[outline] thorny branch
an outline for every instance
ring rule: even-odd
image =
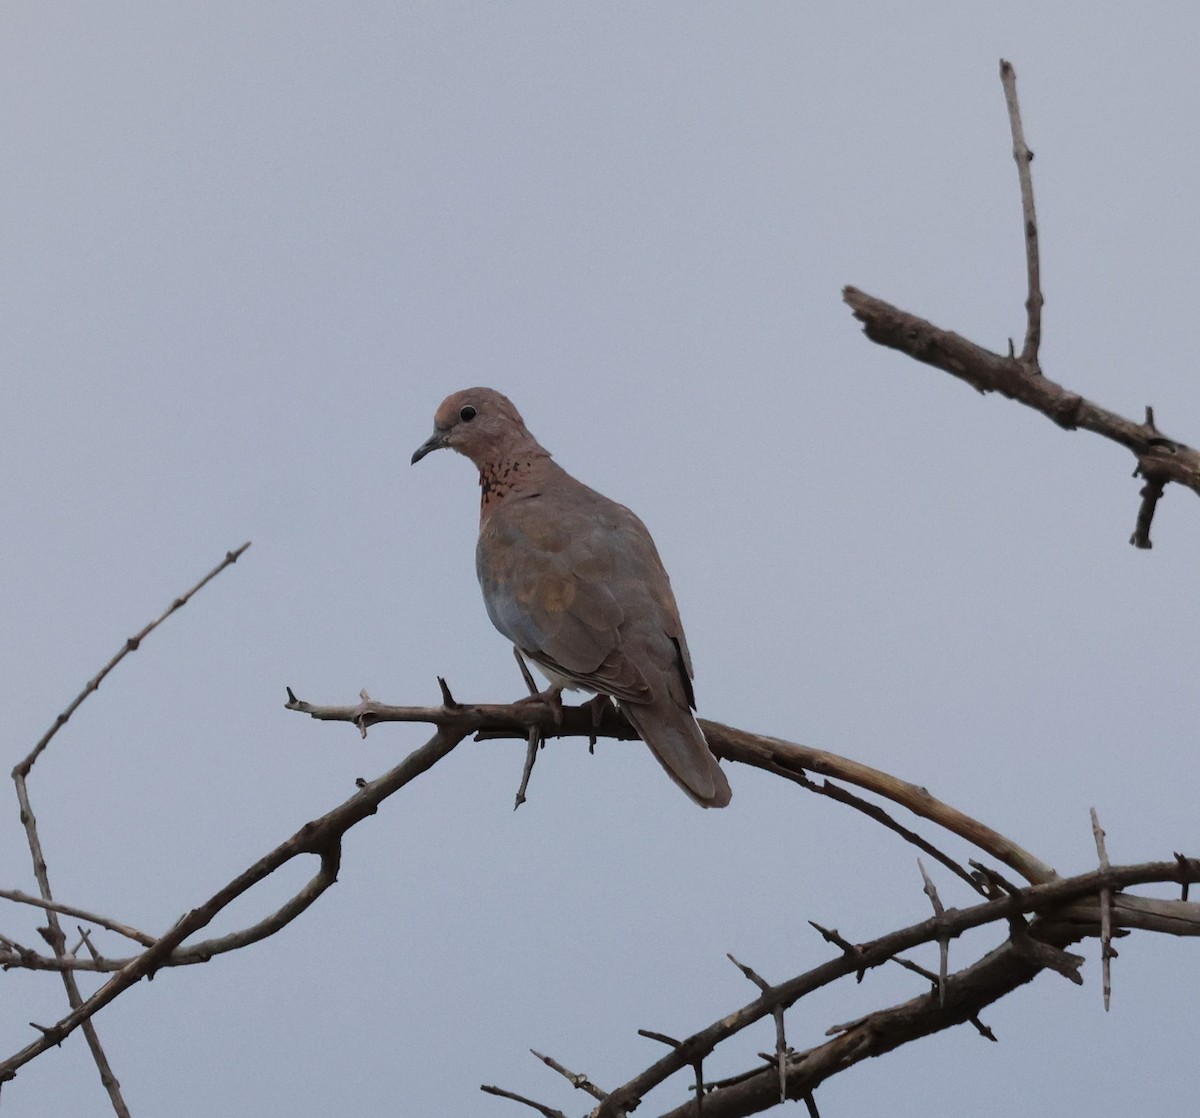
[[[534,1055],[598,1101],[592,1118],[626,1116],[654,1088],[685,1067],[696,1072],[696,1096],[669,1113],[724,1118],[767,1110],[784,1098],[803,1099],[810,1115],[817,1114],[813,1090],[828,1077],[863,1060],[953,1025],[969,1022],[987,1039],[996,1039],[980,1019],[981,1010],[1048,968],[1079,982],[1082,958],[1065,947],[1088,936],[1101,936],[1107,1006],[1112,935],[1137,928],[1179,935],[1200,936],[1200,906],[1187,901],[1189,884],[1200,880],[1200,861],[1177,854],[1172,861],[1111,867],[1093,814],[1100,869],[1068,878],[993,829],[936,799],[926,789],[832,753],[703,721],[707,741],[720,758],[764,769],[862,811],[966,879],[986,899],[965,909],[946,909],[922,864],[921,871],[935,914],[926,921],[856,944],[815,924],[839,955],[776,986],[737,963],[760,992],[753,1001],[682,1040],[646,1031],[670,1050],[624,1084],[607,1093],[547,1056]],[[444,757],[466,737],[523,739],[528,749],[521,799],[540,743],[552,736],[632,738],[637,735],[610,704],[563,708],[536,697],[508,705],[461,704],[439,678],[443,703],[436,707],[399,707],[376,703],[364,692],[355,706],[318,706],[288,695],[287,708],[320,719],[352,722],[363,734],[380,721],[423,722],[436,727],[430,739],[391,770],[318,819],[311,821],[157,938],[107,917],[53,900],[26,784],[32,766],[60,728],[125,655],[246,549],[246,543],[126,643],[64,711],[13,773],[42,897],[0,890],[0,897],[45,910],[52,953],[46,956],[0,935],[0,966],[61,971],[72,1010],[0,1065],[0,1082],[77,1029],[85,1029],[115,1112],[128,1113],[92,1028],[92,1015],[161,967],[193,965],[268,937],[305,911],[336,880],[345,832],[377,811],[380,804]],[[1157,432],[1151,408],[1141,425],[1107,411],[1042,376],[1039,361],[1042,301],[1037,227],[1031,175],[1011,64],[1000,64],[1021,191],[1028,280],[1026,336],[1021,355],[1001,356],[848,286],[843,294],[870,338],[960,377],[982,392],[996,391],[1036,409],[1067,429],[1090,429],[1132,450],[1146,483],[1132,543],[1147,548],[1154,507],[1171,480],[1200,493],[1200,453]],[[909,968],[932,987],[913,999],[829,1029],[829,1039],[803,1052],[787,1047],[783,1013],[805,995],[850,975],[862,977],[888,961]],[[318,857],[318,872],[290,900],[256,924],[222,937],[187,943],[232,901],[300,854]],[[1029,883],[1018,888],[993,867],[972,860],[973,874],[878,806],[827,782],[818,786],[813,773],[864,789],[961,838]],[[776,1021],[776,1052],[755,1068],[713,1084],[703,1083],[703,1060],[719,1045],[769,1015]],[[68,952],[58,915],[70,915],[120,934],[145,949],[137,955],[107,960],[80,927],[80,943]],[[982,958],[950,974],[948,944],[970,928],[1005,924],[1007,935]],[[1182,885],[1181,901],[1129,896],[1124,889],[1165,880]],[[898,953],[934,941],[940,945],[940,973],[928,971]],[[76,969],[111,973],[109,980],[85,1000],[73,982]],[[497,1086],[483,1091],[520,1102],[551,1118],[565,1118],[561,1111]]]
[[[931,941],[946,945],[968,928],[1040,913],[1031,926],[1021,919],[1000,948],[958,974],[948,974],[946,946],[933,994],[851,1024],[840,1037],[807,1053],[777,1054],[769,1070],[747,1073],[730,1086],[706,1090],[703,1105],[707,1117],[751,1113],[779,1102],[782,1070],[787,1098],[802,1098],[827,1076],[866,1057],[954,1024],[972,1022],[985,1038],[991,1032],[978,1019],[979,1010],[1047,968],[1075,972],[1082,960],[1063,951],[1062,945],[1095,933],[1100,921],[1097,898],[1102,890],[1111,891],[1113,927],[1140,927],[1182,935],[1200,935],[1200,905],[1130,896],[1118,891],[1130,885],[1167,880],[1183,883],[1200,878],[1200,862],[1191,859],[1107,869],[1063,880],[1050,866],[991,829],[932,797],[927,790],[837,755],[702,720],[705,735],[717,756],[796,778],[814,771],[867,789],[958,835],[1026,878],[1030,886],[1016,889],[999,873],[976,862],[976,873],[990,899],[969,909],[945,910],[931,881],[925,876],[936,914],[930,920],[857,947],[824,934],[843,948],[840,958],[764,991],[760,998],[692,1037],[674,1043],[670,1052],[633,1080],[609,1093],[592,1113],[597,1118],[626,1114],[648,1091],[677,1071],[696,1065],[717,1046],[764,1016],[776,1016],[802,996],[845,975],[862,974],[914,946]],[[496,738],[527,739],[530,725],[538,724],[545,735],[630,739],[635,735],[614,708],[605,711],[596,725],[591,703],[552,711],[548,705],[527,700],[509,705],[456,704],[452,716],[473,728],[478,741]],[[365,700],[351,706],[323,706],[292,698],[287,707],[315,718],[366,727],[392,721],[438,722],[449,716],[441,707],[398,707]],[[774,1085],[765,1095],[756,1086],[764,1073]],[[963,998],[963,988],[979,986],[980,998]],[[694,1114],[695,1103],[690,1101],[672,1114]]]
[[[1130,450],[1137,461],[1135,473],[1145,480],[1131,543],[1138,548],[1151,548],[1150,525],[1166,484],[1174,482],[1200,494],[1200,452],[1161,433],[1156,426],[1149,407],[1141,424],[1106,409],[1043,375],[1038,358],[1041,334],[1040,256],[1030,168],[1032,154],[1026,146],[1016,92],[1016,75],[1010,63],[1000,63],[1013,138],[1013,153],[1019,169],[1028,278],[1026,339],[1021,354],[1002,355],[849,285],[842,295],[870,339],[958,377],[982,393],[997,392],[1038,411],[1066,430],[1082,429],[1096,433]]]
[[[28,777],[37,759],[72,715],[126,655],[138,649],[143,639],[171,615],[181,608],[203,587],[239,558],[251,546],[249,542],[228,553],[222,561],[181,596],[177,598],[156,618],[131,637],[61,713],[31,751],[14,769],[12,773],[35,875],[46,913],[47,925],[44,934],[51,946],[56,960],[62,961],[69,957],[58,915],[60,908],[54,904],[47,867],[27,786]],[[124,1118],[129,1112],[89,1014],[81,1018],[86,1041],[115,1114]],[[84,1003],[74,975],[66,968],[61,974],[68,1001],[74,1012],[78,1013]]]
[[[29,1045],[0,1064],[0,1081],[63,1038],[129,987],[163,967],[195,964],[269,936],[299,915],[336,880],[342,834],[376,811],[382,801],[432,766],[467,736],[527,739],[531,728],[560,735],[632,738],[634,733],[613,709],[597,722],[592,703],[553,711],[548,704],[526,701],[505,705],[451,703],[433,707],[393,707],[363,697],[351,707],[321,707],[289,694],[288,708],[320,719],[345,721],[364,730],[383,721],[420,721],[435,725],[434,736],[390,772],[363,787],[339,807],[306,825],[200,906],[191,910],[141,954],[121,959],[48,957],[0,940],[0,963],[6,966],[113,972],[108,982]],[[872,790],[961,836],[1034,883],[965,910],[948,910],[931,920],[861,946],[809,973],[763,990],[761,998],[702,1033],[686,1039],[644,1073],[605,1097],[597,1114],[613,1114],[681,1067],[698,1068],[711,1048],[767,1014],[782,1024],[782,1011],[806,993],[848,974],[861,974],[918,943],[954,938],[964,930],[1022,913],[1054,911],[1057,934],[1066,941],[1093,933],[1099,921],[1094,898],[1102,888],[1111,891],[1113,927],[1143,927],[1189,935],[1200,934],[1200,905],[1127,896],[1118,890],[1131,884],[1168,879],[1183,884],[1200,878],[1200,865],[1187,857],[1149,866],[1121,867],[1063,880],[1043,862],[985,826],[933,798],[928,791],[835,755],[714,723],[703,724],[711,745],[723,757],[784,774],[822,773]],[[301,853],[319,857],[319,873],[285,905],[252,927],[215,939],[185,944],[232,901]],[[780,1045],[771,1072],[776,1102],[782,1086],[789,1097],[800,1097],[813,1087],[811,1053],[797,1055]],[[731,1087],[706,1091],[704,1104],[709,1118],[726,1112],[723,1099],[744,1096],[755,1073]],[[955,994],[957,975],[949,975],[941,984],[946,1004],[934,999],[942,1016],[928,1019],[945,1028],[961,1005]],[[1048,963],[1009,943],[1005,954],[1031,974]],[[851,1062],[842,1037],[823,1047]],[[962,1020],[974,1019],[984,1002],[973,1004]],[[986,880],[1004,880],[992,870]]]

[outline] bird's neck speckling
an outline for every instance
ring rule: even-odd
[[[496,462],[484,462],[479,469],[479,479],[481,490],[481,519],[485,520],[496,507],[512,496],[526,495],[535,483],[535,474],[538,468],[548,458],[543,451],[541,455],[535,454],[511,456]]]

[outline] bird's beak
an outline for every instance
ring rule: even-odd
[[[415,464],[431,452],[448,446],[448,431],[435,429],[431,437],[414,452],[411,459],[411,464]]]

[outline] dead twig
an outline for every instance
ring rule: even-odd
[[[14,1077],[17,1070],[80,1027],[85,1027],[93,1015],[142,979],[154,975],[162,966],[179,965],[181,955],[197,963],[218,950],[231,950],[274,933],[301,914],[336,880],[341,851],[341,838],[348,829],[374,814],[383,801],[430,768],[455,748],[469,730],[449,727],[438,729],[426,744],[415,750],[390,771],[365,786],[342,804],[310,823],[245,870],[205,902],[189,910],[173,926],[142,953],[128,960],[95,992],[54,1025],[46,1028],[41,1037],[0,1062],[0,1084]],[[320,871],[290,900],[269,917],[250,928],[182,949],[181,944],[207,925],[232,902],[283,865],[302,855],[316,855],[320,860]],[[81,969],[99,969],[83,959]]]
[[[137,650],[148,635],[174,613],[181,608],[203,587],[239,558],[250,545],[248,541],[237,549],[227,552],[223,560],[125,643],[57,717],[33,748],[14,768],[12,773],[35,876],[43,902],[54,902],[48,871],[26,782],[34,764],[53,738],[88,697],[97,690],[105,678],[128,654]],[[124,1118],[129,1112],[89,1014],[81,1018],[85,1038],[114,1112]],[[48,940],[57,959],[66,959],[65,940],[56,909],[47,906]],[[73,973],[63,968],[61,978],[73,1013],[79,1013],[84,1002]]]
[[[544,1105],[526,1097],[492,1085],[481,1085],[481,1091],[486,1093],[518,1102],[539,1112],[546,1118],[568,1118],[562,1111]]]
[[[1033,370],[1038,369],[1038,355],[1041,337],[1041,315],[1043,300],[1040,284],[1040,256],[1038,244],[1038,232],[1030,167],[1034,155],[1025,142],[1016,89],[1016,75],[1011,63],[1001,59],[1000,73],[1009,115],[1013,146],[1013,157],[1018,169],[1026,251],[1028,290],[1026,303],[1027,327],[1021,360]]]
[[[772,1011],[775,1025],[776,1039],[775,1061],[778,1070],[780,1094],[778,1099],[781,1103],[786,1102],[787,1070],[787,1058],[788,1050],[785,1031],[784,1010],[782,1005],[775,1005]],[[769,995],[773,988],[751,968],[741,963],[731,954],[726,954],[730,961],[765,995]]]
[[[0,889],[0,898],[77,918],[104,928],[146,946],[151,946],[156,941],[153,937],[130,926],[78,907],[35,897],[18,890]]]
[[[538,1059],[568,1080],[574,1088],[581,1090],[600,1101],[606,1097],[606,1092],[600,1089],[585,1075],[573,1073],[553,1058],[543,1054],[533,1049],[529,1051]]]
[[[945,1006],[948,968],[949,934],[940,934],[937,940],[939,948],[939,969],[937,983],[940,1005]],[[917,862],[923,881],[923,890],[930,900],[937,922],[941,923],[945,915],[945,909],[938,894],[936,887],[924,868],[922,861],[918,858]]]
[[[1100,890],[1101,943],[1102,978],[1104,1007],[1106,1012],[1110,1011],[1111,995],[1111,960],[1117,953],[1112,946],[1112,894],[1110,889],[1106,887]],[[1091,825],[1101,871],[1107,871],[1110,865],[1105,842],[1105,833],[1099,823],[1096,810],[1093,806],[1090,810]]]
[[[1106,409],[1042,375],[1039,358],[1043,298],[1040,286],[1040,253],[1030,165],[1033,155],[1025,142],[1016,93],[1016,76],[1011,64],[1002,60],[1000,66],[1020,184],[1028,280],[1026,337],[1020,356],[1015,354],[1010,340],[1008,355],[996,353],[849,285],[842,295],[870,339],[958,377],[982,393],[995,391],[1038,411],[1066,430],[1087,429],[1131,450],[1137,461],[1135,475],[1145,479],[1131,544],[1144,550],[1151,547],[1150,529],[1155,511],[1167,483],[1175,482],[1200,494],[1200,452],[1163,434],[1155,427],[1152,409],[1148,408],[1145,423],[1137,423]]]
[[[1116,867],[1037,885],[966,908],[948,910],[921,923],[888,934],[772,987],[760,997],[681,1041],[672,1050],[624,1084],[613,1089],[592,1113],[592,1118],[614,1118],[635,1108],[643,1096],[671,1075],[711,1052],[718,1044],[772,1013],[776,1005],[786,1008],[808,994],[861,969],[870,970],[902,952],[945,936],[953,938],[974,927],[1032,912],[1052,914],[1081,897],[1096,897],[1103,886],[1115,890],[1138,882],[1200,880],[1200,862],[1171,860],[1139,866]],[[1019,946],[1014,937],[947,981],[946,1003],[926,995],[852,1023],[851,1029],[815,1050],[794,1055],[788,1062],[788,1094],[797,1098],[849,1064],[978,1016],[981,1009],[1028,981],[1046,966],[1068,968],[1077,957],[1063,950],[1063,945],[1089,934],[1083,924],[1054,922],[1049,915],[1041,917],[1036,933],[1030,929]],[[778,1102],[778,1068],[771,1067],[769,1086],[759,1070],[716,1092],[725,1113],[748,1113]],[[1200,936],[1200,913],[1196,913],[1187,934]],[[683,1118],[686,1110],[677,1108],[669,1118]]]

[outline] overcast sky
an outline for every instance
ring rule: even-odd
[[[1200,442],[1200,385],[1192,337],[1199,297],[1197,5],[209,3],[7,3],[0,12],[0,362],[0,671],[6,772],[124,639],[244,539],[254,548],[129,658],[57,738],[30,781],[56,895],[158,933],[295,830],[425,740],[423,727],[321,725],[283,710],[286,684],[313,702],[436,702],[439,673],[463,700],[505,701],[523,693],[508,647],[487,621],[473,572],[478,493],[470,464],[447,453],[408,466],[445,394],[478,383],[502,389],[565,468],[640,513],[658,539],[688,630],[702,715],[846,754],[920,783],[1069,874],[1095,865],[1087,808],[1097,806],[1116,862],[1197,854],[1200,506],[1177,488],[1160,504],[1150,553],[1128,547],[1139,499],[1129,454],[869,344],[839,298],[849,282],[999,350],[1024,333],[1024,244],[998,60],[1016,65],[1042,225],[1046,374],[1135,419],[1149,402],[1166,433]],[[490,1081],[580,1114],[589,1103],[527,1054],[535,1047],[610,1088],[662,1054],[637,1028],[687,1035],[752,998],[726,951],[777,981],[829,958],[809,918],[861,941],[928,915],[913,851],[860,816],[757,772],[730,766],[734,802],[722,813],[694,808],[636,743],[548,747],[517,814],[521,743],[466,744],[348,836],[339,884],[282,934],[247,951],[142,984],[96,1018],[134,1115],[519,1115],[477,1088]],[[984,1014],[1000,1045],[958,1028],[842,1074],[817,1093],[822,1114],[1191,1114],[1200,1014],[1198,945],[1140,933],[1119,945],[1112,1014],[1103,1014],[1094,940],[1082,990],[1049,973]],[[108,1106],[78,1034],[3,1087],[13,1117],[103,1114]],[[803,1002],[788,1014],[789,1042],[808,1048],[832,1025],[923,991],[918,978],[891,967]],[[0,987],[0,1057],[65,1012],[54,977],[9,971]],[[12,792],[0,797],[0,886],[35,889]],[[219,921],[226,931],[267,913],[311,868],[297,865]],[[705,1064],[712,1077],[748,1067],[772,1037],[769,1021]],[[37,946],[36,914],[8,906],[0,933]],[[652,1115],[688,1097],[683,1075],[646,1101]],[[950,954],[963,966],[995,938],[976,934]],[[972,898],[943,874],[947,905]]]

